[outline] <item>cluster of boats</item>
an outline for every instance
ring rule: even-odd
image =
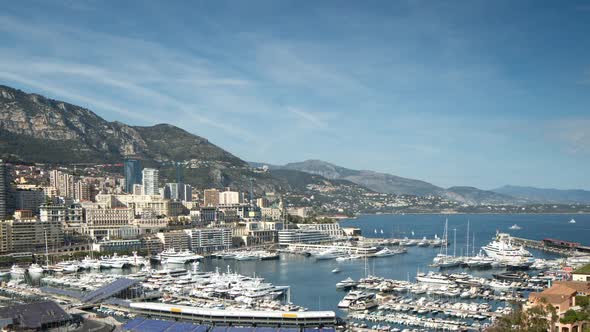
[[[248,251],[227,251],[221,252],[213,256],[218,258],[230,260],[244,261],[257,260],[267,260],[280,259],[280,256],[278,252],[273,252],[262,250],[252,250]]]
[[[43,266],[39,264],[35,263],[30,264],[27,268],[14,264],[9,271],[1,272],[0,277],[9,274],[13,279],[23,278],[26,272],[32,277],[37,277],[41,276],[46,272],[61,273],[65,274],[70,273],[74,273],[82,270],[99,269],[121,268],[129,266],[144,266],[149,265],[149,260],[134,253],[130,256],[124,255],[119,257],[116,253],[111,256],[103,256],[98,259],[91,258],[88,256],[79,261],[75,260],[63,261],[52,265],[46,264]]]
[[[184,264],[196,261],[203,259],[203,256],[199,255],[188,250],[181,251],[177,251],[173,248],[162,251],[160,254],[158,254],[153,258],[158,261],[162,264]]]
[[[355,251],[351,250],[347,250],[335,247],[328,247],[328,248],[321,250],[310,252],[311,257],[315,258],[317,260],[330,260],[334,259],[339,262],[349,261],[354,260],[362,259],[368,257],[388,257],[405,253],[407,253],[407,249],[403,248],[393,248],[384,247],[376,250],[374,253],[367,255],[355,253]]]

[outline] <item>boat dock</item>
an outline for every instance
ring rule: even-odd
[[[528,248],[559,254],[565,256],[573,256],[577,254],[584,253],[590,253],[590,247],[586,246],[567,247],[553,246],[548,245],[543,241],[516,237],[512,237],[512,242],[518,245],[521,245]]]

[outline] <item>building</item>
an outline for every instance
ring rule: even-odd
[[[159,216],[177,216],[178,210],[171,209],[171,202],[169,199],[165,199],[158,195],[157,196],[139,195],[127,195],[105,194],[100,194],[96,196],[96,203],[104,208],[128,207],[133,209],[136,215],[141,215],[142,213],[147,211],[154,212]]]
[[[304,230],[313,230],[321,232],[326,234],[331,237],[335,239],[342,238],[346,235],[338,223],[320,223],[318,224],[297,224],[297,228]]]
[[[283,230],[278,232],[278,239],[279,245],[287,245],[293,243],[302,243],[315,244],[320,243],[329,242],[333,239],[327,234],[319,231],[313,230],[289,229],[291,230]]]
[[[84,233],[94,238],[100,239],[109,238],[124,238],[137,236],[141,232],[131,225],[134,219],[134,213],[132,209],[124,207],[112,208],[104,208],[98,207],[96,208],[90,208],[85,210],[86,219],[86,223],[84,226]]]
[[[215,251],[224,250],[230,248],[232,244],[232,230],[228,228],[202,228],[198,229],[183,230],[190,236],[190,249],[195,252],[200,253],[207,253]]]
[[[590,295],[590,282],[566,281],[558,281],[551,287],[541,292],[535,292],[530,294],[528,300],[524,305],[523,310],[527,310],[532,307],[540,305],[550,304],[554,307],[559,318],[555,324],[548,331],[564,332],[583,331],[590,327],[590,321],[561,322],[567,311],[572,310],[577,311],[581,309],[576,302],[578,296],[582,296],[586,297]],[[546,318],[551,321],[550,317]]]
[[[45,193],[41,190],[34,189],[32,190],[16,190],[16,210],[31,210],[34,214],[38,214],[40,210],[40,206],[45,203]]]
[[[204,192],[204,206],[207,207],[215,207],[219,205],[219,200],[220,196],[219,195],[219,191],[216,189],[205,189]]]
[[[0,231],[3,235],[3,239],[0,239],[0,248],[4,248],[8,252],[41,252],[45,250],[46,242],[48,247],[52,248],[62,246],[64,242],[63,226],[61,222],[51,221],[47,222],[43,222],[38,219],[23,219],[21,220],[8,220],[0,221]]]
[[[2,160],[0,160],[0,220],[5,219],[12,215],[14,208],[14,196],[11,181],[12,183],[11,167]]]
[[[141,164],[140,160],[134,159],[126,159],[124,162],[124,169],[125,191],[127,193],[133,193],[135,194],[134,190],[134,186],[142,183],[142,177]]]
[[[159,172],[157,169],[149,168],[144,168],[142,172],[142,179],[143,195],[159,195]]]
[[[143,188],[141,184],[134,184],[132,194],[135,195],[142,195],[143,193]]]
[[[289,207],[288,209],[287,207],[287,212],[289,215],[296,216],[302,218],[307,218],[310,212],[311,212],[311,208],[309,207]]]
[[[79,201],[91,201],[92,199],[92,194],[91,185],[88,183],[81,180],[79,180],[74,183],[74,193],[73,198]]]
[[[590,264],[588,264],[572,272],[572,281],[590,282]]]
[[[281,220],[283,216],[282,214],[282,210],[278,208],[274,207],[260,207],[261,214],[261,218],[264,220]]]
[[[174,249],[180,251],[189,250],[191,245],[191,239],[189,235],[185,232],[181,230],[177,230],[179,231],[160,232],[156,234],[156,237],[160,239],[163,244],[163,249]]]
[[[243,193],[235,191],[226,190],[226,191],[219,193],[219,199],[218,204],[221,205],[234,205],[241,204],[244,202],[244,198]]]
[[[269,207],[270,203],[268,199],[265,197],[260,198],[256,199],[256,204],[260,209]]]
[[[50,173],[50,186],[56,188],[57,196],[61,196],[70,198],[74,198],[74,176],[66,173],[64,173],[58,170],[52,170]]]
[[[192,201],[192,186],[182,183],[167,183],[164,188],[164,198],[171,199],[177,201]]]
[[[51,301],[45,301],[36,303],[24,304],[13,304],[0,308],[0,329],[11,331],[43,331],[67,329],[69,325],[73,323],[73,317],[57,304]]]

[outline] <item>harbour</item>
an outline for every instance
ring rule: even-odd
[[[98,258],[96,263],[88,259],[77,262],[65,262],[38,278],[28,278],[25,284],[16,281],[18,277],[4,283],[0,291],[7,297],[37,298],[50,297],[78,308],[114,315],[123,321],[143,316],[164,319],[179,319],[197,324],[242,325],[302,328],[313,326],[360,328],[364,326],[394,329],[409,326],[422,329],[477,330],[490,324],[499,316],[509,312],[510,303],[524,301],[528,293],[542,290],[555,280],[567,277],[557,272],[564,266],[576,266],[586,262],[585,256],[571,255],[555,251],[545,251],[530,247],[532,258],[539,263],[521,272],[507,272],[507,266],[476,268],[464,265],[447,268],[432,266],[432,262],[445,246],[401,245],[393,239],[370,237],[382,233],[368,230],[382,227],[371,216],[368,220],[343,221],[342,225],[353,224],[368,235],[366,240],[355,244],[290,244],[274,254],[263,249],[226,251],[204,257],[191,256],[186,262],[163,264],[135,256]],[[416,234],[417,242],[424,238],[439,239],[455,251],[465,256],[467,241],[456,237],[445,242],[444,230],[446,217],[432,215],[437,221],[421,223],[415,216],[406,232]],[[498,230],[488,226],[486,230],[479,230],[478,216],[470,216],[471,229],[475,229],[477,240],[470,243],[473,253],[493,239]],[[123,285],[128,299],[112,301],[108,296],[88,300],[89,295],[121,280],[131,280]],[[374,295],[361,295],[375,302],[341,305],[342,299],[356,290]],[[243,284],[245,288],[220,288],[224,280]],[[451,217],[446,228],[458,229],[465,220],[455,220]],[[326,251],[359,257],[355,259],[338,260],[339,255],[327,255]],[[395,255],[376,256],[378,252],[388,247],[397,251]],[[244,311],[240,319],[225,314],[230,311]],[[346,279],[352,282],[338,289],[338,284]],[[522,237],[510,239],[521,246]],[[207,279],[220,281],[211,287]],[[71,265],[77,265],[76,271],[68,273]],[[381,221],[392,216],[379,216],[376,220]],[[427,227],[429,234],[420,230],[420,226]],[[525,229],[527,221],[518,221]],[[589,222],[582,216],[580,224]],[[404,236],[396,240],[411,241]],[[554,234],[563,238],[568,234]],[[155,301],[161,304],[150,307]]]

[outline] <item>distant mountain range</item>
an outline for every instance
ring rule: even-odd
[[[513,204],[526,202],[525,200],[517,199],[510,196],[491,191],[483,190],[472,187],[460,187],[442,188],[421,180],[412,179],[396,176],[391,174],[375,172],[368,170],[354,170],[335,165],[321,160],[308,160],[301,162],[289,163],[285,165],[267,165],[272,169],[284,169],[295,170],[320,175],[329,179],[336,179],[347,180],[365,187],[377,192],[404,195],[429,196],[427,195],[443,196],[453,200],[472,205],[475,204]],[[253,166],[260,167],[266,164],[255,162],[249,162]]]
[[[534,202],[545,203],[577,203],[590,204],[590,191],[578,189],[563,190],[555,189],[539,188],[523,186],[515,186],[508,185],[492,190],[495,192],[517,198],[519,198]]]

